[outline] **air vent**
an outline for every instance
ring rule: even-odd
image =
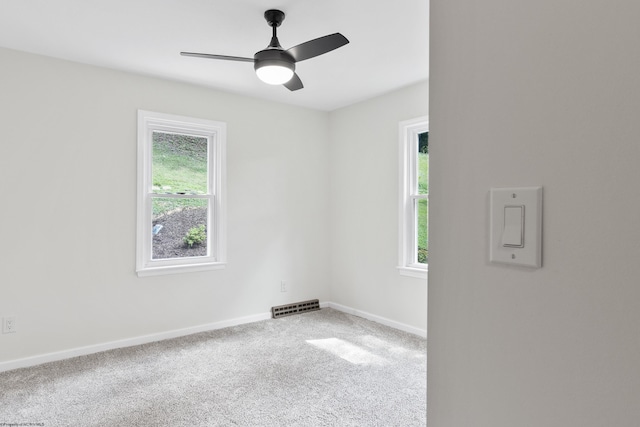
[[[273,307],[272,308],[272,317],[277,318],[312,311],[320,310],[319,300],[315,299],[317,300],[312,300]]]

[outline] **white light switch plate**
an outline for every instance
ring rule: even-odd
[[[520,187],[516,188],[491,188],[490,193],[490,262],[501,263],[530,267],[540,268],[542,259],[542,187]],[[503,241],[503,235],[505,228],[505,209],[509,206],[523,206],[524,218],[523,234],[524,242],[523,247],[504,246]]]

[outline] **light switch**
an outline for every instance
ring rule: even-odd
[[[489,261],[493,263],[509,264],[523,267],[538,268],[542,267],[542,187],[514,187],[510,188],[490,188],[490,200]]]
[[[520,248],[524,247],[524,205],[510,205],[504,207],[504,225],[501,242],[503,247],[513,247]]]

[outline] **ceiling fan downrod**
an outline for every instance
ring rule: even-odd
[[[268,24],[268,25],[272,27],[272,37],[270,43],[267,48],[270,49],[275,49],[284,50],[279,43],[277,36],[277,27],[279,27],[283,21],[285,17],[284,12],[275,9],[272,9],[265,11],[264,16]]]

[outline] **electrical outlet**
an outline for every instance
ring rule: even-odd
[[[3,332],[4,334],[11,333],[15,333],[17,329],[16,328],[16,318],[14,317],[7,317],[3,318]]]
[[[281,292],[287,292],[287,285],[285,281],[281,281],[281,286],[280,288]]]

